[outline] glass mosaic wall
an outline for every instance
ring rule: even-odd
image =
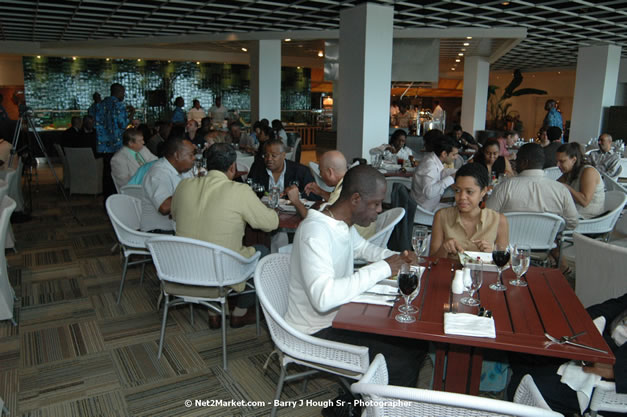
[[[126,87],[126,101],[137,109],[137,117],[150,123],[160,120],[169,120],[172,111],[174,99],[179,96],[184,97],[186,110],[192,107],[192,99],[198,99],[206,110],[213,105],[216,97],[221,95],[223,104],[229,109],[240,111],[244,118],[248,118],[250,106],[250,77],[249,66],[245,65],[206,63],[154,61],[114,59],[96,59],[57,57],[23,57],[26,101],[27,105],[35,110],[42,124],[52,123],[49,119],[54,114],[54,124],[68,125],[72,110],[79,110],[84,114],[92,103],[93,92],[99,92],[103,98],[109,95],[110,85],[117,82]],[[305,68],[283,67],[282,72],[282,86],[281,103],[283,111],[306,110],[311,109],[310,86],[310,70]]]

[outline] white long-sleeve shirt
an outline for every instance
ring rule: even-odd
[[[455,169],[445,168],[440,160],[435,153],[431,152],[421,161],[415,171],[412,179],[411,196],[421,207],[429,211],[435,211],[438,206],[441,197],[445,190],[454,183],[454,179],[452,175],[457,171]]]
[[[320,330],[331,326],[339,307],[369,289],[379,281],[392,275],[390,267],[383,259],[396,253],[373,245],[362,238],[353,227],[349,227],[345,222],[335,220],[315,210],[309,210],[307,216],[299,226],[295,234],[291,256],[290,267],[291,279],[290,283],[288,307],[285,320],[298,330],[306,334],[313,334]],[[357,258],[375,262],[354,272],[354,260]]]

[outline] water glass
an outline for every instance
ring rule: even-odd
[[[480,261],[479,264],[474,265],[470,271],[470,280],[464,283],[469,294],[469,297],[464,297],[460,299],[460,303],[469,306],[477,306],[481,303],[476,299],[474,297],[475,292],[477,292],[482,285],[483,281],[483,262]]]
[[[279,197],[280,193],[279,188],[275,186],[271,189],[270,194],[270,208],[276,209],[279,205]]]
[[[516,280],[510,280],[509,283],[510,285],[519,286],[527,286],[527,282],[521,278],[527,271],[530,265],[531,254],[531,250],[529,246],[525,245],[515,245],[512,251],[510,261],[512,269],[516,276]]]
[[[418,263],[424,262],[422,258],[426,253],[428,249],[429,240],[429,231],[427,227],[421,226],[414,226],[412,234],[412,245],[414,250],[416,254]]]

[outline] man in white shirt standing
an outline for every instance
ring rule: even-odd
[[[199,100],[195,99],[193,101],[193,106],[187,113],[187,120],[195,120],[197,123],[199,127],[201,124],[202,119],[207,116],[206,115],[205,111],[201,106]]]
[[[142,200],[142,214],[140,226],[141,231],[155,233],[174,234],[175,225],[170,216],[172,197],[179,183],[183,179],[192,177],[191,169],[194,165],[195,146],[190,140],[179,138],[170,138],[164,144],[164,156],[154,163],[144,177],[142,184],[143,191]]]
[[[215,102],[215,103],[208,111],[210,117],[213,125],[221,127],[225,119],[227,113],[227,109],[223,106],[221,101],[221,97],[217,96]]]
[[[438,142],[432,144],[432,148],[433,152],[429,153],[420,163],[416,169],[412,179],[411,196],[417,204],[426,210],[433,212],[439,208],[439,201],[446,188],[450,186],[454,183],[454,175],[457,169],[445,168],[443,164],[450,164],[455,160],[458,154],[458,143],[451,138],[446,136],[441,138]]]
[[[323,211],[309,210],[307,216],[297,229],[294,239],[290,265],[291,276],[288,306],[285,320],[301,332],[320,338],[369,347],[370,360],[378,353],[384,354],[388,363],[391,385],[415,386],[421,360],[424,355],[424,347],[415,340],[369,334],[332,328],[332,322],[341,306],[369,289],[378,282],[397,273],[402,264],[415,261],[415,255],[406,251],[401,254],[370,244],[359,235],[353,225],[366,226],[376,220],[385,196],[386,184],[384,176],[371,166],[361,165],[349,170],[344,177],[342,189],[338,200]],[[354,261],[356,257],[373,263],[354,271]]]

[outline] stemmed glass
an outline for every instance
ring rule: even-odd
[[[489,288],[496,291],[504,291],[508,288],[502,284],[502,272],[504,267],[506,266],[510,259],[510,249],[508,245],[503,245],[495,244],[492,253],[492,258],[498,269],[498,278],[497,282],[490,285]]]
[[[527,286],[527,282],[521,278],[527,271],[530,265],[531,251],[530,247],[526,245],[515,245],[512,251],[511,260],[511,264],[512,270],[516,276],[516,280],[510,280],[509,284],[516,286]]]
[[[464,284],[466,288],[469,293],[469,297],[464,297],[460,299],[460,303],[469,306],[477,306],[481,303],[476,299],[474,297],[475,292],[477,292],[482,285],[483,281],[483,263],[479,261],[479,264],[473,266],[470,272],[470,279],[467,283],[465,280]]]
[[[260,199],[264,196],[265,190],[264,184],[254,183],[252,187],[253,190]]]
[[[429,234],[428,228],[421,226],[416,226],[413,228],[412,239],[412,245],[414,250],[416,254],[418,263],[424,262],[422,258],[426,253],[428,248]]]
[[[399,288],[403,296],[405,303],[405,308],[409,309],[409,296],[415,291],[419,291],[420,284],[419,283],[420,279],[416,273],[411,270],[409,264],[403,264],[399,270],[398,281]],[[403,323],[411,323],[417,320],[406,312],[400,312],[402,313],[395,316],[396,321]]]

